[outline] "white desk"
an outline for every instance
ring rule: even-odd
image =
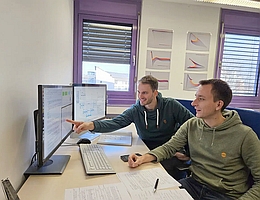
[[[83,167],[83,163],[81,157],[78,146],[63,146],[58,149],[57,154],[66,154],[71,155],[69,162],[65,170],[62,175],[31,175],[26,181],[19,191],[18,194],[21,200],[64,200],[65,189],[71,188],[75,188],[87,186],[103,184],[116,183],[120,182],[115,174],[109,175],[94,175],[90,176],[86,175]],[[122,172],[126,172],[143,169],[147,169],[162,166],[158,163],[150,163],[144,164],[136,168],[129,168],[127,162],[123,162],[120,158],[120,155],[124,154],[128,154],[138,152],[142,154],[146,153],[148,149],[142,141],[135,133],[133,130],[133,141],[132,146],[122,146],[102,145],[105,152],[111,162],[113,167],[117,173]]]

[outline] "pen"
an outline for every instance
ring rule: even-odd
[[[154,194],[156,192],[159,180],[159,178],[157,178],[155,183],[154,190]]]

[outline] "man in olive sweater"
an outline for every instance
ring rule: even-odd
[[[196,93],[195,99],[192,104],[196,110],[196,117],[192,118],[183,124],[169,141],[144,155],[139,157],[133,154],[130,155],[128,162],[130,167],[136,167],[144,163],[154,161],[161,161],[172,157],[183,146],[188,144],[190,149],[191,164],[190,168],[192,175],[179,181],[194,199],[206,200],[213,199],[219,199],[260,200],[260,142],[256,134],[250,127],[243,125],[237,112],[233,111],[224,110],[230,102],[232,98],[232,92],[227,83],[219,79],[201,80],[200,85]],[[248,182],[250,174],[252,175],[254,182],[252,186]]]

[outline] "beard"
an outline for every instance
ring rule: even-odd
[[[143,102],[140,100],[140,104],[143,106],[148,105],[151,103],[152,103],[153,99],[153,97],[152,97],[148,99]]]

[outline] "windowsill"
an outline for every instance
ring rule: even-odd
[[[110,115],[117,115],[122,113],[131,106],[123,105],[108,105],[107,108],[107,114]]]
[[[131,106],[133,104],[107,104],[107,107],[121,107],[119,108],[123,107],[126,107],[127,108]]]

